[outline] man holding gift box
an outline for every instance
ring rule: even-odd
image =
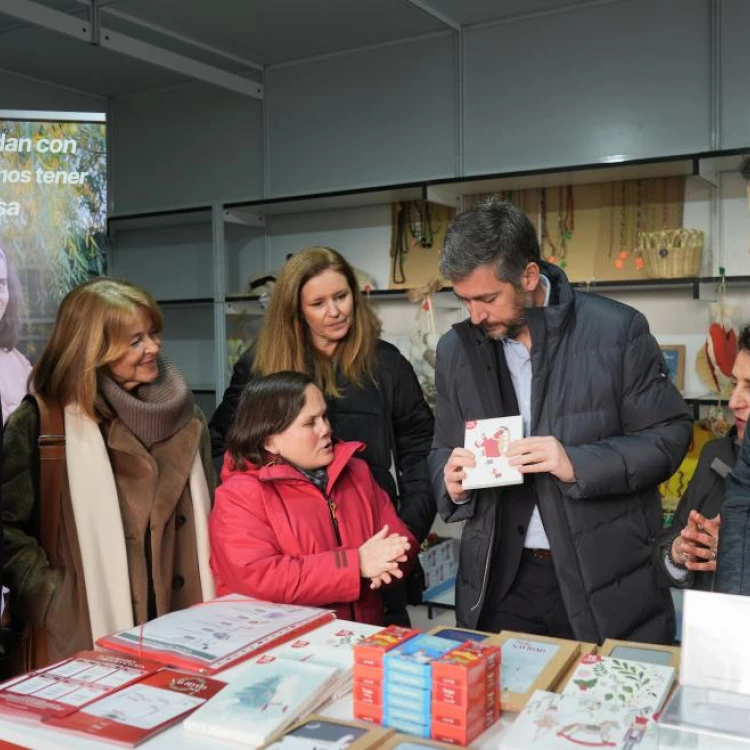
[[[437,351],[436,380],[438,395],[430,469],[441,514],[446,521],[465,521],[456,587],[457,625],[495,631],[505,629],[599,642],[609,637],[670,644],[676,630],[670,592],[658,584],[654,541],[661,527],[661,509],[657,486],[676,470],[690,442],[693,422],[680,394],[669,379],[665,362],[643,316],[634,309],[600,296],[573,291],[562,269],[542,259],[533,224],[509,202],[489,201],[459,215],[446,235],[440,268],[471,315],[442,338]],[[463,448],[465,421],[521,414],[526,437],[512,443],[507,454],[525,476],[523,485],[464,491],[465,468],[476,465],[473,453]]]

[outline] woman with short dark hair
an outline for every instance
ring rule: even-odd
[[[417,553],[417,541],[398,517],[387,494],[376,483],[366,463],[354,456],[363,446],[359,443],[333,443],[323,392],[305,374],[286,371],[252,380],[245,388],[227,442],[227,456],[210,521],[211,563],[219,594],[238,593],[273,602],[332,607],[340,618],[375,624],[384,623],[383,603],[375,590],[403,576],[403,568]]]

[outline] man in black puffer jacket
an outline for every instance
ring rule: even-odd
[[[642,314],[608,298],[574,291],[560,268],[542,260],[533,225],[511,203],[490,201],[458,216],[446,235],[440,270],[469,308],[470,318],[442,337],[437,353],[437,400],[435,434],[429,464],[439,509],[445,521],[464,521],[456,593],[458,625],[489,630],[510,629],[600,643],[607,637],[670,644],[676,630],[670,592],[658,584],[654,543],[661,528],[661,508],[657,485],[672,475],[686,452],[692,433],[691,415],[668,375],[666,364]],[[460,482],[475,459],[463,446],[465,421],[517,414],[524,416],[525,438],[512,444],[508,454],[526,475],[523,485],[464,491]]]
[[[746,429],[739,456],[734,468],[727,478],[725,499],[721,511],[721,528],[718,547],[715,590],[722,593],[746,595],[750,595],[750,438]],[[750,204],[750,156],[745,156],[740,170],[747,183],[748,199]]]

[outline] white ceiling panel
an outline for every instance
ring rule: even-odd
[[[445,25],[405,0],[253,0],[222,0],[213,3],[199,0],[119,0],[109,7],[172,30],[235,55],[266,65],[396,40],[428,32],[445,30]]]

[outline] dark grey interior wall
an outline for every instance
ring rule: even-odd
[[[262,190],[262,104],[259,100],[205,84],[197,83],[173,88],[112,99],[110,120],[111,174],[110,188],[113,213],[120,214],[231,200],[260,197]]]
[[[465,171],[469,174],[591,163],[614,157],[637,158],[693,152],[710,149],[710,0],[630,0],[468,30],[464,39],[465,128]],[[747,28],[747,18],[737,33]]]
[[[7,110],[33,110],[87,112],[106,112],[107,104],[107,98],[93,95],[0,70],[0,109]]]
[[[447,33],[270,68],[267,73],[267,186],[269,196],[347,189],[456,175],[457,146],[456,49],[454,34]]]
[[[723,0],[722,9],[721,63],[722,69],[720,124],[720,144],[722,148],[743,148],[750,145],[750,97],[748,97],[748,82],[750,78],[750,63],[748,31],[750,27],[750,4],[745,0]]]

